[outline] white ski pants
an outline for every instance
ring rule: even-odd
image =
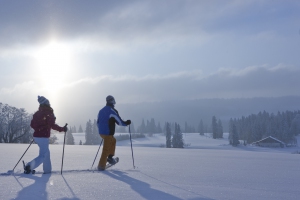
[[[36,143],[39,147],[39,155],[34,159],[27,164],[30,165],[31,169],[32,170],[36,168],[41,164],[43,163],[43,169],[44,173],[51,173],[52,168],[51,164],[49,146],[49,138],[42,138],[34,137],[35,144]]]

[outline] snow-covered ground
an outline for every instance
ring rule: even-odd
[[[66,145],[65,150],[63,175],[60,174],[62,153],[62,144],[50,146],[53,174],[42,174],[42,165],[37,170],[37,175],[26,175],[22,173],[22,167],[21,162],[16,168],[14,174],[10,175],[6,173],[13,168],[28,146],[28,144],[0,144],[0,199],[44,200],[49,199],[71,200],[86,199],[120,199],[124,200],[141,199],[160,199],[167,200],[176,199],[203,200],[260,200],[287,200],[300,199],[300,154],[293,153],[299,151],[299,147],[285,148],[263,148],[252,146],[230,147],[226,139],[215,139],[190,133],[183,136],[187,145],[185,149],[160,148],[165,142],[165,137],[160,135],[133,140],[133,147],[135,170],[133,165],[130,141],[121,141],[117,143],[116,155],[120,158],[120,163],[104,172],[92,172],[90,169],[99,146],[77,145]],[[37,155],[38,149],[37,145],[32,145],[23,159],[28,162]],[[59,143],[63,142],[63,135],[59,135]],[[94,165],[99,161],[100,152]],[[75,139],[80,136],[74,135]]]

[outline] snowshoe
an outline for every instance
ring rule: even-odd
[[[117,163],[118,161],[118,157],[115,158],[109,157],[108,156],[107,161],[110,165],[113,165]]]
[[[29,173],[35,174],[35,170],[31,170],[30,165],[25,165],[25,163],[23,160],[24,174],[31,174]]]
[[[113,158],[113,160],[112,164],[110,163],[106,165],[105,169],[107,169],[113,166],[119,162],[119,158],[117,157],[115,158]]]

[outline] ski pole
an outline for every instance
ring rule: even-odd
[[[30,144],[26,150],[23,154],[21,158],[19,160],[15,166],[12,171],[14,171],[14,170],[19,163],[20,161],[23,157],[31,145],[34,141],[33,138]]]
[[[94,160],[91,168],[92,169],[98,154],[98,153],[103,141],[103,138],[100,144],[97,152]]]
[[[133,163],[133,167],[135,170],[134,159],[133,153],[132,142],[131,137],[130,124],[129,126],[130,139],[131,145],[132,157]]]
[[[66,136],[66,132],[65,130],[64,137],[63,150],[62,156],[62,160],[61,171],[61,176],[62,174],[63,164],[64,154],[65,140]],[[66,123],[67,124],[63,127],[67,127],[68,124]]]

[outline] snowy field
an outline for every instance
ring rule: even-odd
[[[133,140],[133,149],[135,166],[134,170],[130,144],[130,141],[121,141],[117,143],[116,154],[121,160],[117,165],[103,172],[94,171],[90,170],[99,146],[73,145],[66,145],[65,150],[63,176],[60,174],[63,145],[59,144],[50,146],[53,174],[42,174],[42,167],[37,168],[37,174],[33,175],[23,174],[21,162],[16,168],[14,174],[9,175],[7,172],[13,168],[28,146],[28,144],[0,144],[0,199],[40,200],[53,199],[67,200],[120,199],[124,200],[143,199],[168,200],[178,199],[197,200],[286,200],[300,200],[300,154],[295,154],[299,149],[298,147],[286,148],[263,148],[251,146],[230,147],[226,138],[215,140],[206,136],[191,133],[183,135],[187,145],[186,149],[174,149],[160,148],[165,142],[165,137],[160,135]],[[38,154],[38,147],[34,143],[23,158],[28,162]],[[100,161],[98,156],[94,166]],[[63,142],[62,134],[58,137]],[[78,139],[81,135],[73,137]]]

